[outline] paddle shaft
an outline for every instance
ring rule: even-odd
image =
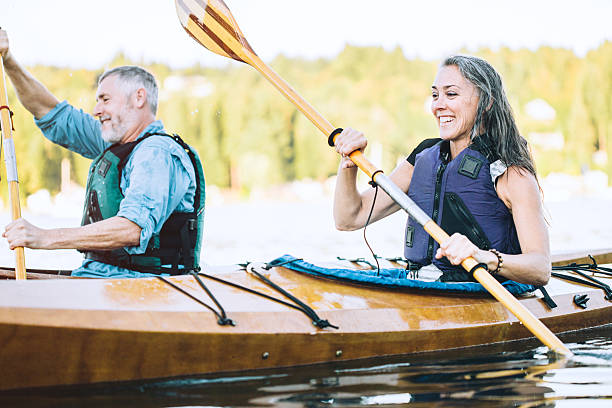
[[[8,104],[8,97],[5,80],[4,63],[2,56],[0,54],[0,72],[1,76],[0,83],[0,110],[2,135],[8,184],[9,190],[9,198],[11,206],[11,211],[12,221],[21,217],[19,197],[19,189],[17,173],[15,151],[12,130],[13,129],[12,120]],[[15,247],[16,265],[16,279],[25,281],[26,277],[24,247]]]
[[[329,135],[336,129],[324,117],[305,100],[286,82],[274,71],[268,66],[256,55],[249,52],[247,63],[256,69],[310,120],[324,135]],[[366,158],[361,151],[357,150],[349,155],[352,161],[371,178],[377,173],[381,174],[379,169]]]

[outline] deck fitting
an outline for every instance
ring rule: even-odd
[[[589,299],[589,297],[585,294],[583,295],[575,295],[573,299],[575,304],[580,307],[584,309],[588,308],[587,307],[587,303]]]

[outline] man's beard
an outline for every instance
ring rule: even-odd
[[[125,119],[131,116],[128,114],[134,109],[126,104],[119,113],[114,115],[110,120],[110,128],[102,129],[101,133],[101,137],[107,142],[112,144],[120,142],[126,134],[133,120]]]

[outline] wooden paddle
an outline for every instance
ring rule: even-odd
[[[229,9],[222,0],[175,0],[176,9],[180,22],[189,35],[206,48],[218,54],[250,65],[256,69],[302,112],[307,118],[327,136],[331,135],[335,128],[306,101],[256,55],[239,28]],[[462,266],[468,271],[474,270],[474,278],[484,286],[494,297],[508,308],[518,319],[526,327],[548,347],[559,354],[572,355],[571,351],[541,322],[530,312],[494,278],[471,257],[462,262]],[[405,211],[424,227],[427,232],[440,244],[450,237],[398,187],[363,155],[362,151],[354,151],[348,157],[375,182]],[[331,136],[330,145],[336,137]]]
[[[9,188],[9,197],[11,205],[11,209],[12,221],[21,217],[19,197],[19,190],[16,161],[14,142],[12,137],[13,125],[11,116],[11,112],[8,105],[8,97],[5,80],[4,64],[2,56],[0,54],[0,72],[1,76],[0,83],[0,101],[1,131],[3,142],[7,177]],[[26,280],[26,275],[24,249],[23,246],[15,248],[16,264],[16,279],[21,280]]]

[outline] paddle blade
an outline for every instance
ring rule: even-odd
[[[242,62],[249,63],[251,55],[256,55],[242,33],[230,11],[223,0],[175,0],[175,5],[180,22],[189,35],[206,48],[215,53]]]

